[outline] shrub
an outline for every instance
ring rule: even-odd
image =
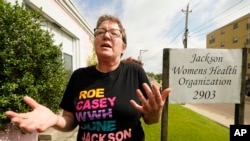
[[[17,2],[13,5],[2,0],[0,0],[0,51],[0,127],[9,122],[9,119],[5,116],[4,111],[11,110],[19,112],[25,112],[31,110],[22,100],[23,96],[27,95],[33,98],[38,102],[50,108],[52,111],[57,112],[59,108],[58,106],[63,93],[68,76],[64,68],[64,65],[62,59],[61,45],[54,45],[53,36],[50,32],[42,29],[41,24],[43,19],[39,11],[29,11],[24,8],[24,6],[20,6]]]

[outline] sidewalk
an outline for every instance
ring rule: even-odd
[[[184,104],[186,105],[182,105],[185,107],[192,110],[193,111],[198,113],[204,116],[205,116],[210,119],[216,122],[217,122],[217,123],[229,128],[230,124],[234,124],[234,119],[232,119],[228,117],[221,115],[218,114],[210,111],[199,108],[195,106],[188,104]]]
[[[75,141],[77,136],[77,132],[78,128],[77,127],[74,131],[68,132],[61,132],[56,130],[52,128],[48,129],[48,130],[44,132],[39,134],[40,135],[50,135],[52,139],[50,140],[47,141]]]
[[[183,105],[183,106],[192,110],[195,112],[197,112],[197,113],[207,117],[208,118],[216,122],[217,122],[217,123],[229,128],[230,126],[230,125],[234,124],[234,119],[218,114],[207,110],[205,110],[201,108],[199,108],[195,106],[188,104],[187,104]],[[245,99],[245,103],[250,103],[250,98],[249,96],[247,97],[246,95]]]

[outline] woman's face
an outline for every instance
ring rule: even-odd
[[[94,41],[95,51],[99,60],[102,59],[108,58],[110,59],[114,59],[118,57],[120,58],[122,53],[125,51],[126,47],[127,46],[123,43],[122,36],[120,29],[117,23],[112,21],[107,20],[103,22],[102,22],[100,26],[95,30],[95,39]]]

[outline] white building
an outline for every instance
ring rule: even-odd
[[[93,38],[94,40],[93,30],[83,16],[70,0],[18,0],[19,5],[24,4],[27,9],[31,10],[36,9],[42,9],[42,13],[44,17],[47,21],[44,24],[44,28],[50,30],[54,35],[54,40],[56,45],[62,44],[62,48],[63,56],[65,60],[66,64],[65,63],[66,69],[73,71],[78,68],[87,66],[87,60],[89,56],[93,54]],[[16,0],[7,0],[7,1],[15,4]]]

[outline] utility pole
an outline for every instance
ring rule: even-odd
[[[191,11],[192,13],[192,10],[189,11],[189,4],[188,2],[187,9],[185,10],[182,9],[182,12],[186,14],[185,30],[184,34],[183,45],[184,43],[184,48],[187,48],[187,44],[188,32],[188,15]]]
[[[139,50],[139,55],[138,60],[141,61],[142,61],[142,54],[148,51],[149,50]]]

